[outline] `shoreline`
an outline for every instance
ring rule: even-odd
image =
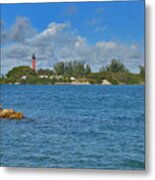
[[[137,83],[133,84],[135,83],[131,84],[129,84],[121,82],[116,83],[112,83],[109,81],[105,79],[100,83],[91,83],[87,81],[82,81],[84,82],[80,81],[76,81],[66,82],[62,82],[46,83],[28,83],[24,82],[26,83],[21,83],[17,81],[13,83],[9,82],[10,83],[0,83],[0,84],[15,85],[145,85],[145,81],[144,83],[142,82],[135,84]]]
[[[117,84],[94,84],[80,83],[77,84],[73,83],[61,83],[47,84],[36,84],[38,83],[34,84],[28,84],[30,83],[20,84],[21,83],[17,84],[6,83],[4,84],[0,84],[1,85],[76,85],[74,86],[83,85],[96,85],[107,86],[116,85],[114,86],[122,85],[120,86],[127,85],[145,85],[145,83],[137,84],[121,84],[123,83]]]

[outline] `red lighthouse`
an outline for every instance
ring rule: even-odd
[[[36,61],[35,54],[33,54],[32,59],[32,70],[36,71],[34,70],[36,70]]]

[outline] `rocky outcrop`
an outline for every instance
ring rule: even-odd
[[[15,112],[14,110],[10,109],[3,109],[5,110],[1,110],[0,113],[0,118],[14,119],[22,119],[23,117],[23,113],[21,112]]]

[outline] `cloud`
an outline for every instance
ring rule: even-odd
[[[3,41],[1,52],[1,67],[2,73],[5,73],[9,70],[15,66],[26,65],[31,66],[31,57],[34,52],[36,54],[37,62],[37,68],[51,68],[58,61],[62,61],[77,60],[82,61],[91,65],[94,71],[99,69],[103,65],[108,65],[113,58],[120,59],[130,70],[135,72],[138,71],[138,65],[143,65],[144,61],[144,56],[137,44],[132,44],[128,45],[118,41],[100,41],[93,45],[90,45],[88,40],[84,37],[77,33],[76,34],[74,30],[69,23],[60,23],[52,22],[48,25],[46,29],[39,33],[33,33],[34,29],[31,25],[28,19],[19,18],[11,28],[2,32],[8,37],[7,41]],[[24,28],[20,26],[23,24]],[[11,32],[12,28],[14,32]],[[10,36],[9,33],[13,33]],[[19,35],[18,38],[17,31]]]
[[[35,33],[35,31],[31,26],[29,19],[25,17],[17,17],[16,20],[15,24],[12,26],[9,33],[10,37],[11,40],[19,42],[23,41],[27,38],[28,38],[32,37]]]
[[[144,62],[144,56],[142,52],[140,51],[139,47],[135,44],[129,45],[129,46],[117,41],[113,41],[105,42],[101,41],[103,42],[98,42],[96,45],[101,52],[103,53],[99,52],[100,55],[101,53],[104,58],[106,63],[109,64],[111,59],[115,59],[113,58],[119,59],[124,63],[126,67],[130,69],[132,71],[136,72],[138,70],[138,66]],[[98,58],[99,60],[102,58]]]
[[[108,25],[106,25],[102,27],[100,26],[97,27],[94,32],[96,33],[101,32],[103,32],[108,29]]]
[[[36,37],[36,38],[40,38],[43,39],[41,38],[45,39],[50,37],[54,37],[56,34],[60,32],[64,29],[65,29],[70,26],[69,23],[64,23],[58,24],[54,22],[53,22],[49,24],[47,29],[46,29],[37,36]]]
[[[16,19],[15,23],[11,26],[9,30],[4,30],[4,29],[3,27],[1,35],[2,41],[2,43],[13,42],[13,41],[16,42],[23,42],[26,38],[30,38],[31,37],[35,34],[36,34],[37,31],[33,28],[32,27],[30,22],[28,18],[24,17],[21,17],[17,16]]]
[[[5,42],[7,38],[7,33],[5,29],[4,28],[5,23],[4,22],[3,20],[0,20],[0,41],[1,43],[5,43]]]

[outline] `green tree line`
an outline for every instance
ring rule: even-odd
[[[32,70],[29,66],[21,66],[12,68],[6,75],[5,78],[3,75],[0,79],[0,83],[3,84],[19,82],[21,84],[53,84],[59,82],[71,83],[71,77],[75,78],[79,81],[83,80],[87,81],[92,84],[101,84],[104,79],[108,80],[110,83],[115,84],[144,84],[145,78],[145,70],[144,66],[139,66],[139,73],[131,73],[120,60],[113,59],[110,63],[109,65],[101,67],[98,72],[92,72],[90,65],[83,62],[76,61],[62,62],[64,61],[58,62],[50,69],[39,69],[36,71]],[[27,76],[24,80],[23,76]],[[41,79],[40,76],[44,76]],[[58,79],[57,76],[61,76]]]
[[[55,72],[59,75],[69,76],[82,77],[83,77],[89,74],[90,72],[91,74],[91,68],[89,64],[86,64],[86,65],[82,62],[74,61],[64,62],[63,61],[56,63],[54,66],[54,72]]]

